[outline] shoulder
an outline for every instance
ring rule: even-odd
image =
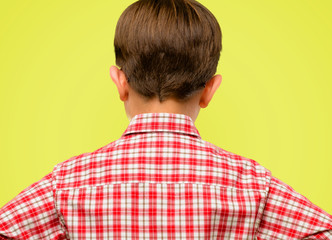
[[[104,160],[107,159],[110,154],[112,154],[112,149],[117,146],[120,140],[116,140],[92,152],[86,152],[72,157],[60,163],[55,166],[52,173],[53,177],[53,186],[58,189],[63,189],[76,187],[80,187],[85,185],[89,185],[93,176],[100,173],[101,163],[104,163]],[[89,176],[89,178],[86,177]]]
[[[226,150],[211,143],[206,141],[202,140],[205,144],[205,148],[209,151],[217,165],[221,169],[227,173],[232,185],[236,188],[245,189],[249,189],[267,192],[268,191],[272,175],[270,171],[254,160],[240,155]]]

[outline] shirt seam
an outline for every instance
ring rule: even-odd
[[[266,172],[266,187],[265,192],[266,194],[265,199],[262,205],[262,208],[258,210],[257,219],[255,223],[255,231],[254,236],[257,236],[258,233],[262,233],[260,231],[260,227],[262,220],[262,218],[264,214],[264,212],[268,198],[269,194],[269,190],[272,178],[272,175],[270,171],[268,169]]]
[[[66,235],[66,239],[70,239],[69,234],[66,228],[65,227],[65,221],[61,213],[59,212],[57,202],[57,195],[55,194],[57,191],[56,184],[55,171],[57,170],[53,171],[52,172],[52,183],[51,183],[53,191],[52,192],[53,198],[53,202],[55,210],[55,212],[60,223],[60,226],[62,230],[65,234]],[[56,166],[55,168],[57,168]]]
[[[103,186],[109,186],[117,184],[122,184],[139,183],[143,183],[170,184],[185,183],[201,185],[205,185],[219,187],[223,188],[232,189],[239,191],[254,191],[258,192],[267,193],[267,191],[266,190],[252,189],[244,189],[233,187],[220,185],[218,184],[214,184],[199,182],[185,182],[187,181],[181,182],[169,182],[165,181],[161,182],[151,181],[121,181],[117,182],[113,182],[108,184],[101,184],[90,186],[73,187],[61,188],[57,188],[56,191],[68,190],[72,190],[90,188],[95,188]]]

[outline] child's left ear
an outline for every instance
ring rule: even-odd
[[[110,75],[112,80],[115,84],[119,93],[119,98],[120,96],[121,101],[126,101],[128,97],[128,84],[126,76],[123,71],[118,68],[115,66],[111,66],[110,71]]]
[[[220,75],[216,75],[213,77],[207,82],[202,94],[199,102],[199,106],[202,108],[206,108],[214,95],[216,91],[219,87],[221,83],[222,79],[222,76]]]

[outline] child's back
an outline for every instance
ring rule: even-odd
[[[124,103],[130,124],[120,139],[92,152],[75,156],[57,165],[51,173],[25,190],[0,210],[0,239],[16,239],[227,239],[332,239],[332,216],[322,210],[284,183],[272,176],[270,172],[253,160],[231,153],[203,140],[194,124],[201,108],[207,107],[221,82],[221,75],[215,75],[222,46],[220,28],[215,18],[205,7],[193,0],[141,0],[128,7],[120,18],[115,34],[115,48],[117,65],[122,69],[111,67],[110,74],[118,89],[120,98]]]

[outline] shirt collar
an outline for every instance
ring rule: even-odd
[[[139,114],[134,116],[131,120],[128,127],[125,131],[122,136],[125,136],[130,134],[152,132],[169,132],[180,133],[197,137],[201,138],[199,133],[192,120],[189,116],[183,114],[167,113],[145,113]]]

